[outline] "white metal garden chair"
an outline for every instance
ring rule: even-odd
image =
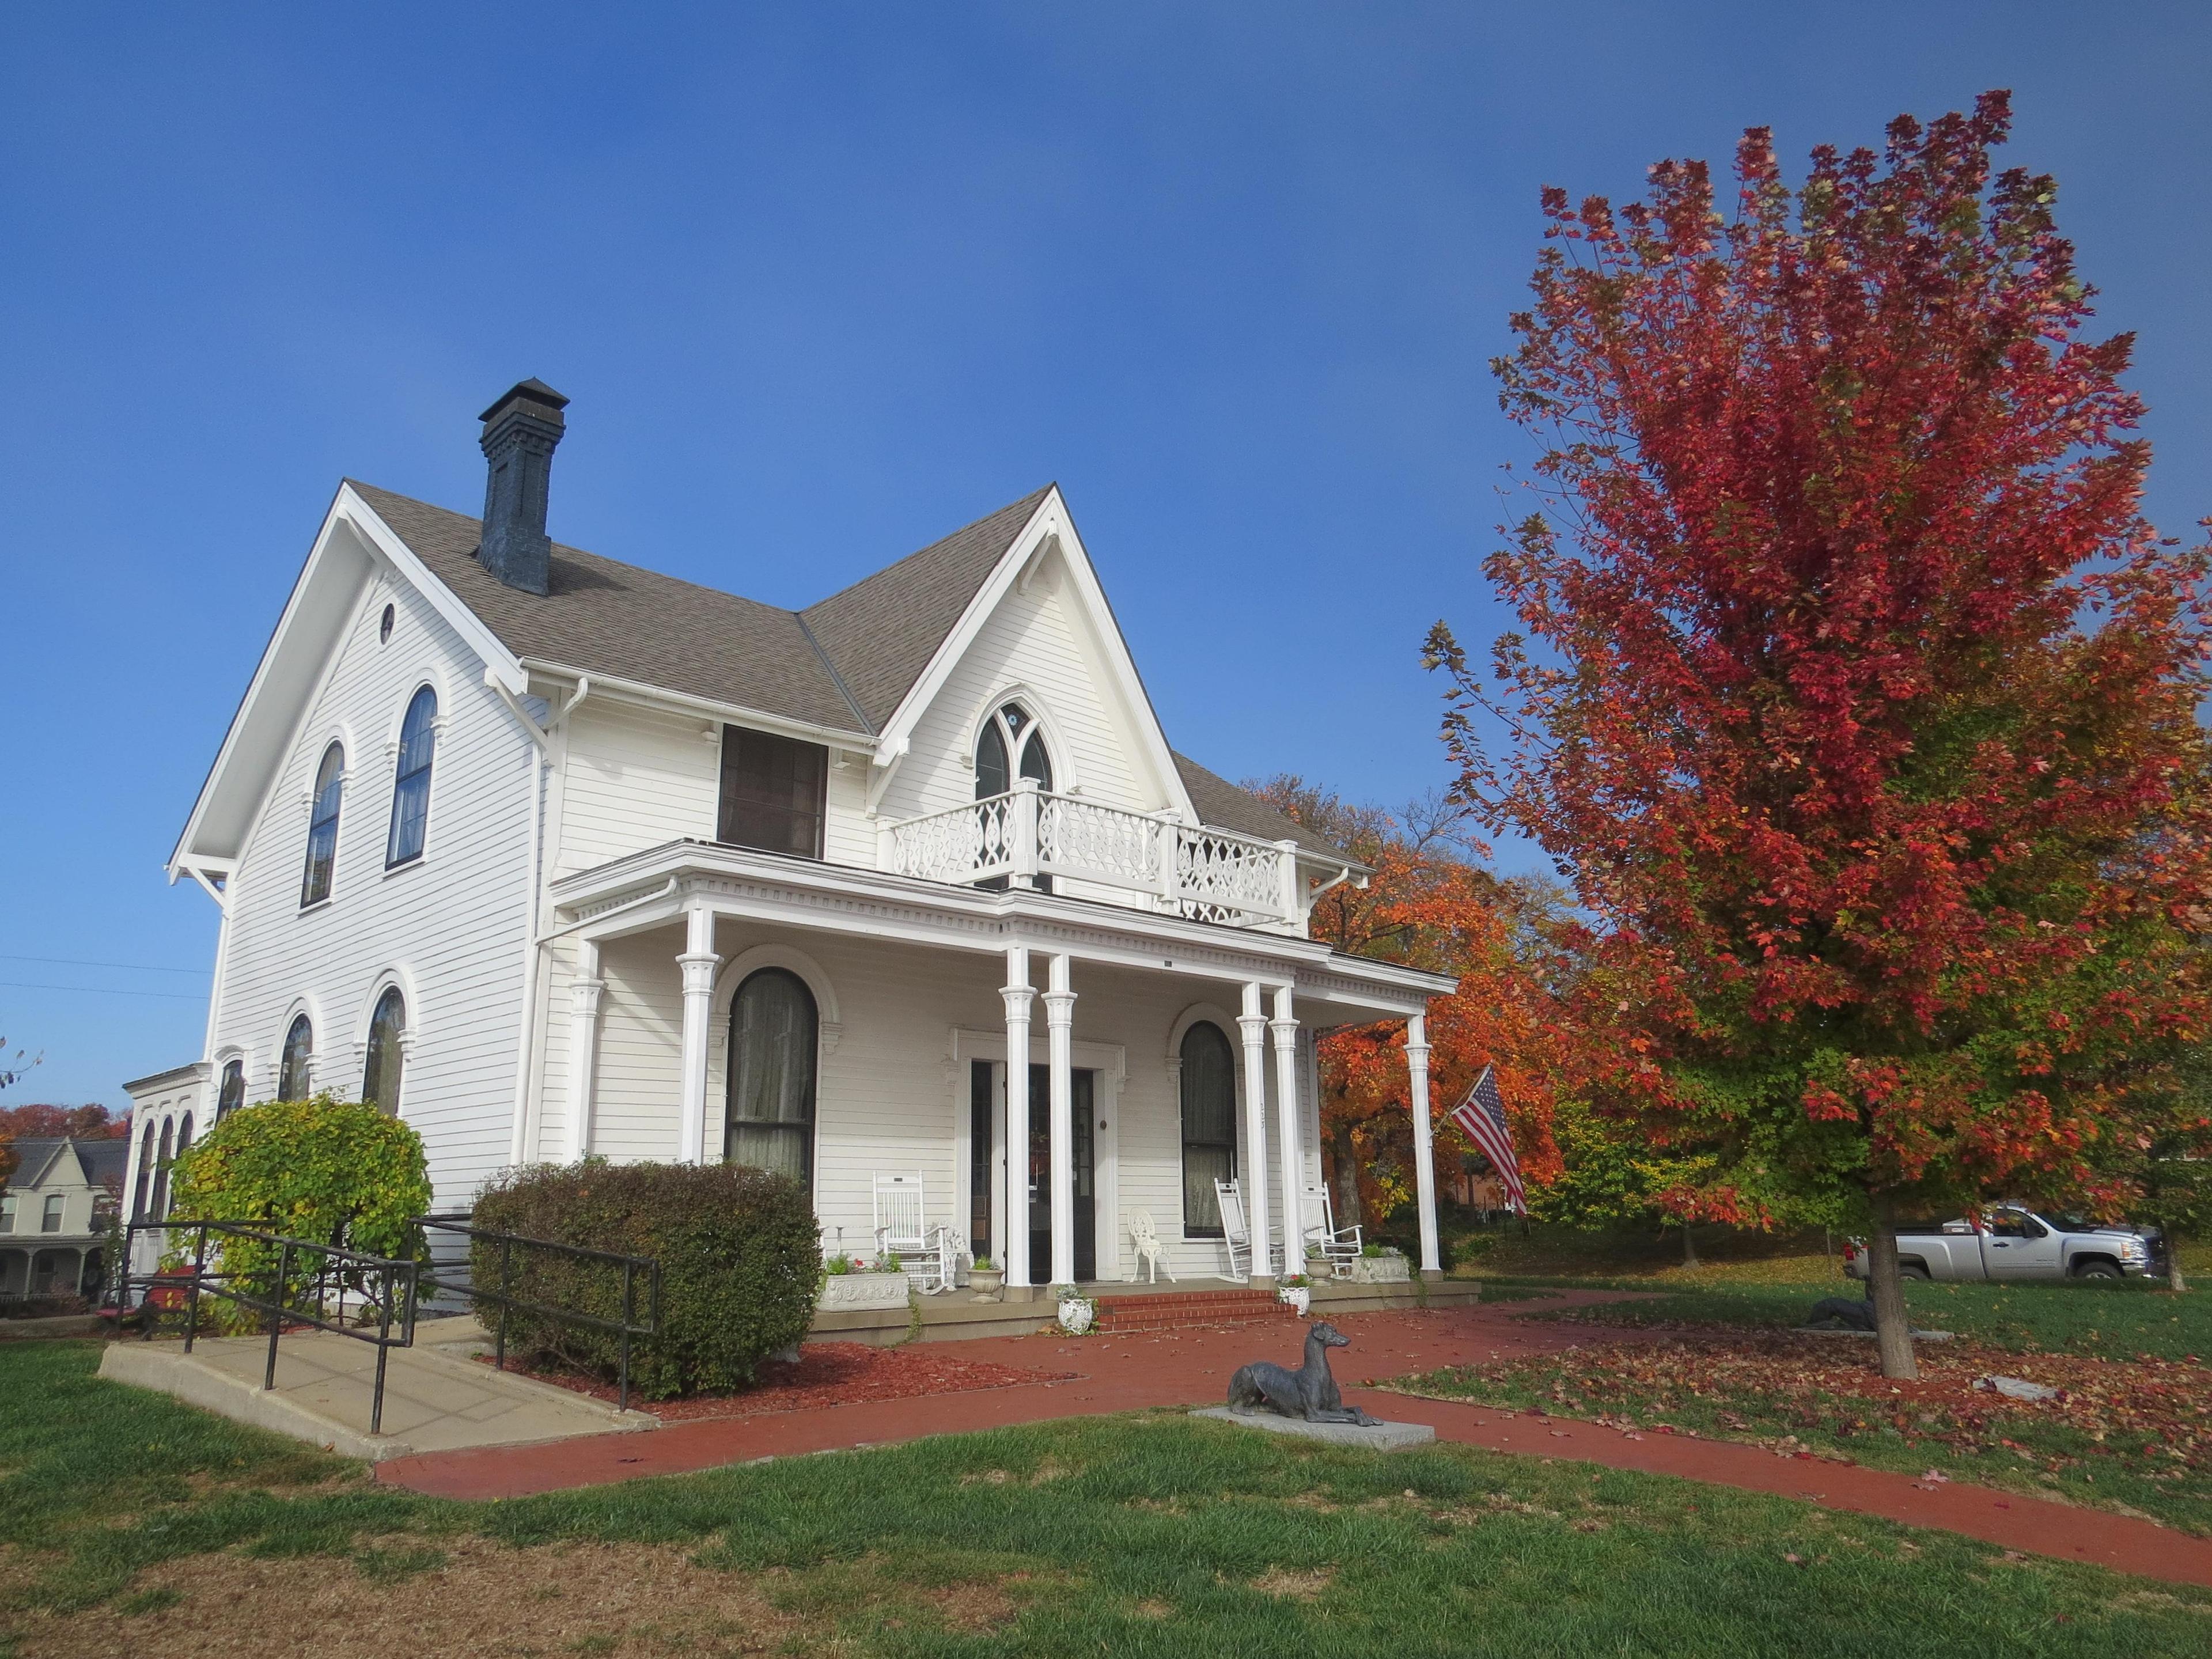
[[[1358,1226],[1340,1229],[1335,1224],[1331,1195],[1326,1185],[1303,1188],[1303,1210],[1307,1224],[1304,1231],[1309,1254],[1322,1256],[1333,1278],[1342,1279],[1352,1276],[1352,1266],[1363,1255],[1362,1229]]]
[[[1141,1272],[1150,1269],[1150,1282],[1156,1284],[1162,1267],[1162,1243],[1149,1211],[1138,1210],[1132,1212],[1129,1228],[1137,1270]],[[1171,1284],[1178,1282],[1170,1270],[1167,1275]]]
[[[1251,1243],[1238,1179],[1224,1182],[1218,1179],[1213,1182],[1224,1232],[1224,1243],[1229,1260],[1229,1278],[1241,1284],[1250,1278]]]
[[[873,1224],[878,1256],[896,1255],[905,1273],[924,1295],[948,1291],[953,1284],[957,1238],[950,1228],[941,1224],[932,1228],[927,1224],[921,1174],[878,1174],[873,1180]]]

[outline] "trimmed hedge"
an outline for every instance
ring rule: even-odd
[[[413,1128],[371,1103],[344,1102],[323,1092],[306,1100],[267,1102],[238,1109],[213,1127],[175,1161],[170,1220],[210,1219],[248,1224],[279,1236],[338,1245],[380,1256],[428,1261],[413,1219],[428,1210],[432,1196],[421,1139]],[[218,1245],[220,1269],[264,1298],[274,1290],[276,1249],[234,1237]],[[229,1329],[258,1329],[261,1316],[219,1299],[202,1298],[202,1316]],[[296,1255],[288,1299],[304,1294],[318,1265],[313,1258]],[[164,1265],[182,1266],[186,1259],[182,1249],[173,1249]]]
[[[591,1161],[569,1166],[529,1166],[502,1172],[478,1196],[474,1224],[493,1231],[654,1259],[661,1267],[662,1322],[658,1336],[633,1342],[632,1389],[648,1400],[749,1386],[763,1358],[800,1342],[813,1319],[822,1270],[818,1229],[806,1191],[790,1178],[733,1164],[614,1164]],[[623,1279],[620,1268],[516,1248],[510,1261],[509,1294],[620,1322]],[[513,1310],[506,1316],[509,1350],[551,1358],[611,1378],[619,1362],[619,1336]],[[473,1283],[486,1291],[500,1286],[501,1247],[478,1240],[471,1251]],[[639,1278],[636,1304],[641,1322],[648,1309],[647,1280]],[[500,1316],[496,1305],[483,1304],[478,1315],[489,1327]]]

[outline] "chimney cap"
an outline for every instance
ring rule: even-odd
[[[518,402],[536,404],[544,409],[557,421],[570,400],[541,380],[533,377],[517,383],[480,415],[480,421],[489,422],[510,405]]]

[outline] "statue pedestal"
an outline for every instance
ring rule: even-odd
[[[1385,1422],[1370,1425],[1343,1423],[1311,1423],[1262,1409],[1242,1415],[1224,1406],[1192,1411],[1191,1416],[1224,1421],[1243,1426],[1337,1444],[1382,1451],[1402,1449],[1434,1443],[1435,1430],[1428,1425]]]

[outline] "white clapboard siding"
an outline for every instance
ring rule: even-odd
[[[373,999],[388,975],[408,987],[409,1047],[401,1115],[423,1135],[440,1204],[466,1203],[483,1178],[508,1161],[518,1048],[535,749],[511,712],[483,683],[483,665],[411,587],[370,580],[292,739],[287,757],[248,836],[233,881],[210,1050],[211,1074],[233,1055],[245,1059],[249,1100],[273,1095],[283,1033],[295,1008],[306,1007],[315,1023],[315,1085],[357,1097]],[[385,866],[398,730],[408,701],[425,681],[438,684],[440,719],[425,853],[421,860],[387,873]],[[345,744],[346,773],[331,899],[309,912],[299,908],[311,793],[323,750],[334,737]],[[391,641],[379,643],[378,622],[386,602],[397,608]]]
[[[680,838],[712,839],[716,830],[720,744],[719,726],[700,716],[665,714],[607,699],[587,699],[567,721],[556,878]]]

